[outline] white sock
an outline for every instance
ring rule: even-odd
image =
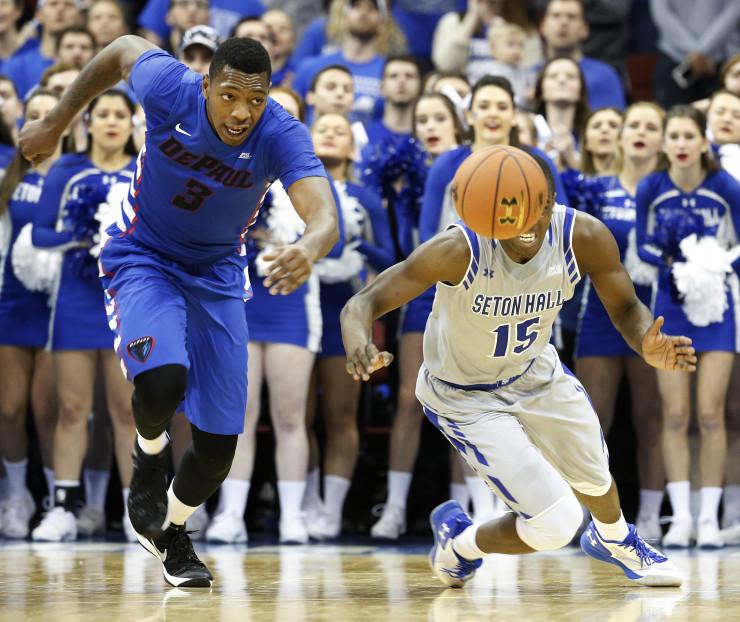
[[[321,508],[322,502],[320,495],[319,485],[320,481],[320,471],[319,466],[307,472],[306,480],[306,487],[303,502],[303,508],[306,510],[313,510]]]
[[[341,519],[343,505],[351,483],[349,479],[342,477],[330,475],[324,476],[324,506],[329,515],[336,518]]]
[[[674,520],[676,519],[687,520],[691,518],[690,501],[690,485],[689,481],[678,481],[676,482],[668,482],[666,487],[672,508]]]
[[[606,540],[620,542],[624,540],[629,533],[629,528],[621,511],[618,521],[609,524],[600,522],[596,518],[592,516],[593,521],[600,535]]]
[[[55,477],[53,468],[43,467],[44,476],[46,480],[49,497],[53,498],[54,492],[55,481]]]
[[[296,481],[278,480],[277,484],[281,515],[281,520],[291,517],[299,516],[301,512],[301,508],[306,486],[305,480]]]
[[[407,499],[412,477],[412,473],[392,470],[388,472],[388,495],[387,504],[396,506],[405,511],[407,503]]]
[[[701,509],[701,493],[700,489],[692,489],[690,493],[690,513],[693,520],[697,521],[699,517]]]
[[[470,500],[470,493],[466,484],[462,484],[451,482],[450,487],[450,498],[458,502],[462,507],[467,513]]]
[[[184,525],[188,517],[189,517],[196,511],[198,506],[188,506],[178,499],[175,494],[173,488],[173,484],[171,484],[167,494],[168,496],[168,505],[167,520],[173,524],[178,525]]]
[[[479,559],[486,554],[477,546],[476,538],[479,525],[475,524],[467,528],[454,538],[452,543],[453,549],[456,553],[465,559],[470,561]]]
[[[107,470],[95,470],[85,468],[83,472],[83,477],[85,489],[86,505],[100,511],[104,511],[106,495],[111,472]]]
[[[658,517],[660,513],[660,510],[664,494],[663,490],[640,489],[639,496],[639,504],[638,519],[644,519]]]
[[[139,448],[146,454],[151,455],[155,455],[161,452],[167,445],[169,441],[169,437],[166,432],[164,432],[154,439],[146,439],[137,432],[137,441]]]
[[[129,497],[130,489],[129,487],[124,487],[126,488],[122,488],[122,495],[123,501],[124,515],[128,514],[127,502]]]
[[[477,476],[466,476],[465,481],[470,494],[474,516],[475,516],[477,521],[482,518],[486,519],[495,515],[494,504],[494,497],[484,480]]]
[[[721,487],[702,487],[700,491],[701,497],[701,509],[699,517],[699,521],[710,521],[714,523],[718,522],[718,512],[723,490]]]
[[[219,507],[219,513],[227,513],[241,518],[245,513],[250,486],[250,480],[243,480],[228,478],[221,484],[220,492]]]
[[[26,477],[28,460],[27,458],[17,462],[10,462],[4,459],[3,462],[7,478],[8,486],[8,499],[19,499],[23,498],[26,491]]]
[[[728,526],[740,520],[740,485],[726,485],[724,488],[723,503],[724,507],[723,514],[723,523]]]

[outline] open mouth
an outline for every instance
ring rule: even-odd
[[[248,128],[247,127],[243,127],[224,125],[226,132],[230,137],[237,138],[243,136],[246,132]]]
[[[501,128],[501,124],[499,123],[494,122],[490,122],[485,125],[486,129],[493,131],[497,131]]]
[[[688,155],[686,154],[679,154],[678,153],[677,158],[680,162],[684,162],[688,159]]]
[[[537,237],[536,233],[532,232],[529,232],[518,235],[518,240],[525,244],[530,245],[534,243]]]
[[[644,142],[640,141],[637,141],[633,143],[633,147],[637,149],[642,149],[646,146]]]

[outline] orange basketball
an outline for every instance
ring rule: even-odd
[[[488,238],[503,239],[513,238],[530,229],[541,217],[548,200],[548,185],[546,176],[535,159],[523,150],[513,147],[500,145],[478,150],[468,157],[457,170],[452,184],[452,194],[458,214],[468,227],[480,235]]]

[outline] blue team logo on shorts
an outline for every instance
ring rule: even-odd
[[[145,337],[142,337],[130,342],[127,346],[127,351],[132,358],[142,363],[145,363],[153,348],[154,340],[150,335]]]

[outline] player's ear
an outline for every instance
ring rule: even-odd
[[[203,76],[202,81],[202,91],[203,95],[207,100],[208,95],[208,91],[210,83],[209,75],[207,73]]]

